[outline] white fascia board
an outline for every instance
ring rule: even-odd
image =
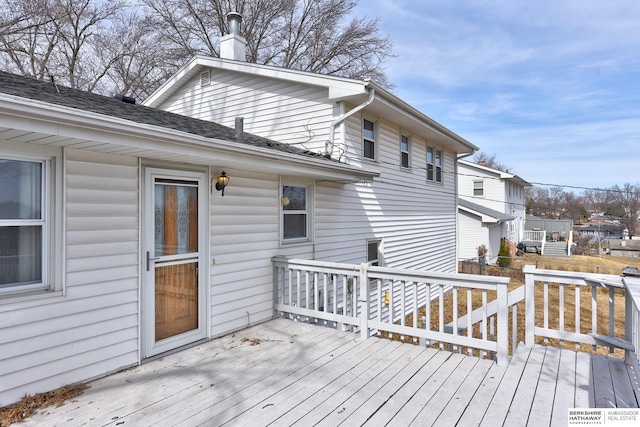
[[[469,208],[459,205],[458,204],[458,209],[462,210],[480,218],[482,223],[491,224],[496,224],[501,223],[499,222],[501,221],[494,217],[488,216]]]
[[[333,180],[351,180],[360,178],[371,179],[380,175],[379,171],[281,151],[223,140],[210,138],[162,127],[139,123],[127,120],[10,95],[0,94],[0,127],[10,128],[79,140],[93,141],[103,144],[141,149],[150,152],[173,153],[198,159],[234,163],[279,173],[284,172],[295,173]]]

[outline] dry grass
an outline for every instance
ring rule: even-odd
[[[628,259],[613,257],[594,257],[578,256],[567,259],[530,255],[514,260],[513,266],[520,268],[526,264],[537,265],[538,268],[619,275],[623,267],[631,264]],[[620,358],[624,358],[624,351],[616,348],[611,354],[609,347],[597,347],[595,350],[589,345],[551,339],[536,338],[536,342],[556,347],[570,349]],[[600,288],[596,290],[597,312],[597,334],[609,335],[609,289]],[[592,332],[592,299],[591,288],[585,288],[580,291],[579,305],[580,309],[580,332],[586,333]],[[575,287],[567,285],[564,291],[564,331],[576,332],[575,317],[576,310]],[[624,305],[624,290],[617,288],[614,292],[614,336],[624,337],[625,316]],[[559,329],[559,307],[560,291],[558,286],[550,284],[548,293],[549,303],[548,313],[550,329]],[[487,265],[484,270],[485,275],[506,276],[511,278],[509,288],[510,292],[524,284],[524,273],[515,269],[503,269]],[[544,310],[542,310],[544,298],[543,285],[536,286],[536,301],[536,326],[540,327],[544,326]],[[525,340],[525,306],[523,300],[517,306],[517,343]],[[453,321],[453,295],[448,293],[443,300],[445,325]],[[439,330],[439,300],[431,302],[431,315],[430,330]],[[462,288],[458,295],[458,318],[467,314],[467,292]],[[474,290],[472,294],[472,311],[482,306],[482,291]],[[414,337],[382,333],[383,337],[406,342],[418,342]],[[419,312],[418,327],[424,327],[423,321],[426,311],[424,307]],[[476,324],[472,333],[474,337],[481,337],[480,324]],[[466,265],[465,273],[479,273],[477,264],[474,271],[469,271],[470,265]],[[495,292],[487,292],[487,301],[495,299]],[[405,321],[406,325],[413,325],[413,316],[409,315]],[[509,328],[512,328],[512,312],[509,312]],[[508,341],[511,347],[511,336]],[[466,330],[460,334],[467,334]]]
[[[0,408],[0,427],[6,427],[14,423],[20,422],[34,414],[35,411],[52,405],[61,406],[67,401],[76,397],[89,387],[83,383],[78,385],[69,385],[56,390],[44,393],[39,393],[33,396],[26,396],[22,398],[20,402],[4,407]]]

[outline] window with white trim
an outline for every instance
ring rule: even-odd
[[[289,185],[282,185],[282,237],[283,241],[302,241],[309,240],[309,231],[310,227],[309,222],[310,216],[309,187],[305,186]]]
[[[442,164],[443,160],[443,156],[442,151],[437,149],[433,147],[427,146],[427,181],[433,182],[437,182],[441,183],[443,179]]]
[[[367,261],[369,265],[376,266],[382,266],[381,244],[381,240],[367,240]]]
[[[475,180],[477,181],[473,181],[473,195],[476,196],[484,196],[484,189],[483,184],[484,184],[482,180]]]
[[[49,222],[47,206],[47,180],[49,164],[46,160],[4,156],[0,157],[0,293],[44,289],[48,287],[47,264],[48,230]]]
[[[376,123],[367,119],[363,119],[363,157],[366,159],[375,160],[377,155],[376,132]]]
[[[400,142],[400,150],[401,168],[410,168],[410,138],[406,135],[401,135]]]

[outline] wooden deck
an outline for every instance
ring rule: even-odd
[[[55,425],[128,426],[209,426],[318,425],[335,426],[432,425],[445,426],[500,425],[517,426],[566,425],[568,407],[638,407],[638,384],[634,390],[623,361],[548,347],[520,348],[508,367],[500,367],[488,360],[374,338],[362,342],[357,335],[282,319],[277,319],[93,382],[85,393],[62,407],[47,409],[23,423],[29,426]]]

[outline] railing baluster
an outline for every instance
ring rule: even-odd
[[[382,293],[382,284],[380,279],[376,279],[377,288],[378,300],[378,311],[377,309],[378,322],[382,322],[382,301],[384,297]]]
[[[614,338],[615,315],[614,294],[614,290],[611,286],[609,289],[609,336]],[[609,346],[609,353],[613,353],[614,349],[613,346]]]
[[[453,330],[452,332],[454,336],[458,336],[458,287],[454,286],[452,289],[452,293],[453,305],[452,309],[453,325]],[[458,351],[458,346],[452,346],[452,351]]]
[[[300,294],[301,284],[301,270],[296,270],[296,284],[295,288],[296,292],[296,304],[299,308],[301,305],[301,298]]]
[[[288,305],[291,305],[292,301],[292,290],[293,274],[293,270],[290,269],[288,273],[289,273],[288,276]]]
[[[313,305],[315,311],[320,311],[319,308],[320,303],[319,298],[319,291],[320,293],[319,287],[318,272],[314,272],[313,274],[314,282],[313,281],[314,297]]]
[[[473,327],[472,318],[473,308],[472,289],[467,287],[467,338],[471,338],[473,334]],[[467,349],[469,355],[472,356],[473,354],[473,349],[470,345]]]
[[[592,331],[593,335],[598,333],[597,328],[597,289],[596,285],[592,285]],[[597,347],[596,345],[592,345],[592,351],[596,351]]]
[[[559,288],[559,330],[560,332],[564,332],[565,328],[564,321],[565,317],[564,288],[564,284],[558,284]],[[560,345],[564,345],[564,340],[560,339]]]
[[[518,320],[517,309],[517,305],[514,304],[512,307],[512,345],[511,354],[514,355],[517,347]]]
[[[405,299],[406,283],[403,279],[400,283],[401,307],[401,326],[405,326],[405,315],[406,317]]]
[[[426,293],[427,291],[427,299],[425,307],[425,329],[428,331],[432,330],[431,329],[431,305],[432,301],[431,296],[431,283],[426,283],[427,288]],[[431,345],[431,340],[426,340],[426,344],[427,346]]]
[[[310,275],[308,270],[305,270],[305,308],[309,309],[309,305],[311,298],[309,292],[310,291],[309,286],[310,286],[309,279]]]
[[[438,283],[439,291],[439,332],[443,333],[444,331],[444,286]],[[444,344],[441,340],[439,343],[439,347],[441,350],[444,349]]]
[[[413,284],[413,293],[412,310],[413,324],[413,328],[418,328],[418,315],[419,317],[418,301],[419,283],[417,282],[412,282]],[[417,342],[418,340],[415,336],[412,341]]]
[[[323,273],[322,277],[323,287],[323,309],[322,311],[326,313],[328,310],[328,293],[329,295],[328,288],[328,277],[327,273]]]
[[[547,329],[549,328],[549,291],[549,287],[548,282],[544,282],[543,287],[543,301],[544,309],[543,313],[544,317],[544,328]],[[547,344],[549,339],[545,337],[544,339],[544,343]]]
[[[487,336],[487,290],[482,290],[482,339],[486,341],[488,337]],[[481,354],[481,358],[487,357],[486,356],[486,351],[481,351],[480,356]]]
[[[580,301],[581,287],[577,285],[575,285],[575,329],[576,333],[580,334],[580,326],[581,318],[580,305]],[[576,348],[580,348],[580,344],[581,343],[577,342],[575,344]]]

